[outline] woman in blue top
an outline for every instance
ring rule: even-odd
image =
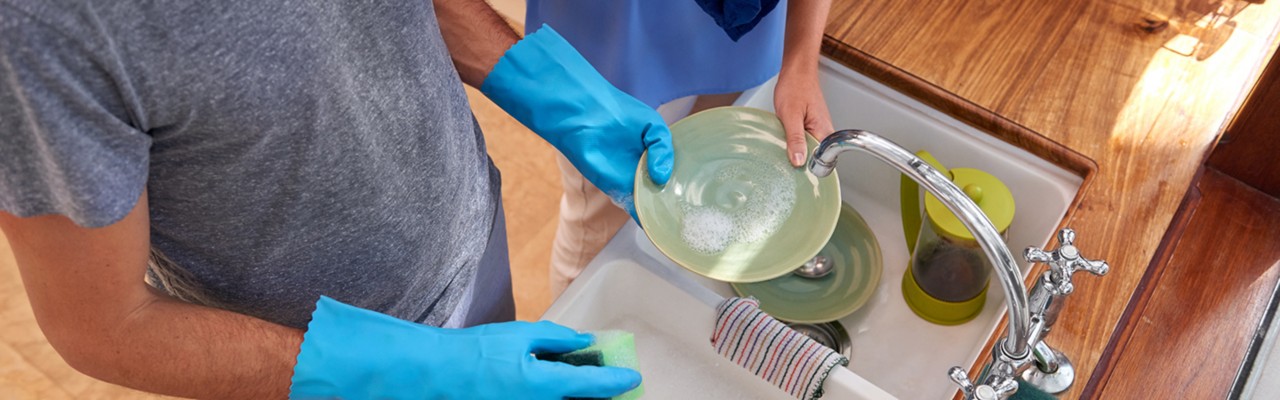
[[[731,104],[741,92],[779,76],[773,104],[788,136],[788,157],[795,166],[802,166],[807,155],[804,134],[806,130],[820,139],[833,132],[828,110],[818,83],[817,68],[822,36],[831,0],[727,0],[527,0],[526,30],[533,31],[545,24],[553,27],[614,85],[660,111],[668,123],[706,108]],[[609,198],[584,179],[564,158],[560,157],[564,195],[561,202],[561,217],[552,251],[551,288],[555,296],[562,292],[627,220],[629,214],[610,203]]]

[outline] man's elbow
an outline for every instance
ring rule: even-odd
[[[128,366],[136,352],[129,350],[145,344],[134,343],[138,338],[130,334],[128,327],[136,311],[122,316],[93,316],[89,317],[48,315],[37,319],[42,331],[50,344],[69,366],[86,375],[109,382],[120,383],[120,379],[132,369]]]
[[[119,369],[119,365],[112,365],[118,362],[119,357],[110,356],[114,341],[104,331],[110,331],[89,326],[66,326],[71,324],[60,322],[40,323],[47,341],[69,366],[86,375],[102,380],[111,381],[110,371]]]

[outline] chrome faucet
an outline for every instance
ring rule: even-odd
[[[1059,232],[1060,248],[1049,253],[1034,247],[1026,249],[1023,257],[1029,262],[1049,263],[1051,267],[1035,285],[1029,296],[1013,257],[999,232],[976,204],[944,175],[904,148],[871,132],[859,130],[842,130],[827,136],[814,151],[808,167],[815,176],[826,177],[835,169],[838,156],[848,150],[861,150],[892,166],[924,187],[961,220],[990,260],[1006,296],[1008,319],[1007,333],[992,349],[992,359],[974,383],[963,368],[953,367],[948,372],[951,379],[959,385],[966,399],[1004,399],[1018,390],[1017,376],[1051,393],[1057,393],[1066,389],[1073,381],[1074,371],[1066,357],[1046,344],[1043,337],[1055,321],[1061,306],[1060,298],[1072,292],[1071,276],[1075,271],[1084,270],[1103,276],[1109,268],[1105,262],[1084,259],[1074,246],[1075,232],[1067,228]]]

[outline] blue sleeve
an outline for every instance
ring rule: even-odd
[[[120,89],[119,75],[106,70],[112,65],[85,43],[65,36],[60,30],[16,9],[0,4],[0,50],[0,210],[22,217],[50,214],[64,215],[83,227],[99,227],[109,225],[123,218],[133,207],[146,184],[151,137],[132,126]]]

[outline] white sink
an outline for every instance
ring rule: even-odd
[[[713,305],[734,294],[729,285],[699,277],[680,268],[660,254],[639,229],[629,223],[543,317],[580,329],[624,328],[636,332],[646,387],[654,398],[688,398],[691,391],[705,398],[788,398],[786,394],[718,356],[709,344]],[[827,380],[828,399],[877,398],[928,399],[951,398],[956,388],[945,372],[952,366],[969,367],[977,358],[1005,312],[1003,288],[997,283],[991,283],[986,306],[977,319],[958,326],[940,326],[922,320],[907,308],[899,286],[909,258],[901,225],[898,189],[900,176],[895,170],[867,155],[851,151],[841,158],[838,166],[843,199],[863,216],[880,243],[884,264],[883,277],[873,298],[860,310],[840,321],[851,335],[852,355],[848,369],[840,368]],[[947,167],[979,168],[998,177],[1012,190],[1018,210],[1008,233],[1010,248],[1017,255],[1027,246],[1044,246],[1055,231],[1083,182],[1083,178],[952,118],[825,58],[820,67],[823,89],[837,129],[860,129],[874,132],[911,150],[927,149]],[[772,110],[772,82],[743,95],[737,104]],[[662,344],[650,349],[640,344],[647,337]],[[1030,266],[1019,260],[1024,276]],[[657,363],[665,368],[644,367]]]
[[[724,298],[691,279],[692,275],[669,264],[650,259],[642,254],[631,254],[629,258],[595,263],[577,279],[542,317],[586,332],[619,328],[634,333],[647,398],[660,399],[700,398],[717,399],[785,399],[791,396],[716,353],[710,344],[715,317],[715,308]],[[841,399],[887,399],[892,397],[846,369],[839,368],[827,379],[824,398]],[[615,257],[636,246],[611,246],[606,257]],[[619,237],[634,237],[640,231],[630,224]]]

